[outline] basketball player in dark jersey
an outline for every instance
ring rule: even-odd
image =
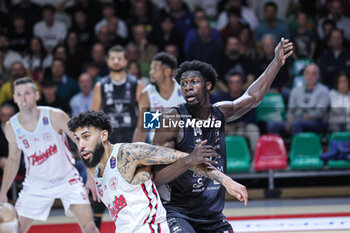
[[[270,87],[276,75],[287,59],[293,52],[293,44],[282,38],[280,42],[275,49],[275,56],[273,60],[263,73],[247,90],[243,96],[232,102],[228,101],[219,102],[214,105],[210,105],[209,92],[214,88],[218,74],[209,64],[197,61],[185,62],[179,68],[175,76],[176,81],[180,84],[186,103],[171,110],[163,115],[165,124],[170,127],[157,130],[152,144],[165,146],[189,153],[203,140],[208,140],[207,145],[211,145],[222,158],[214,158],[218,163],[214,166],[219,170],[226,172],[226,151],[224,126],[226,122],[237,119],[259,104]],[[234,232],[222,212],[225,200],[225,188],[217,183],[188,170],[191,165],[191,160],[183,158],[170,165],[154,170],[154,181],[158,186],[167,185],[159,188],[167,213],[168,225],[172,233],[191,233],[200,232],[213,233]],[[245,188],[243,185],[237,188]],[[185,125],[185,127],[178,126]]]
[[[110,72],[108,76],[104,77],[95,85],[93,95],[92,110],[99,111],[101,110],[110,117],[113,129],[113,133],[109,136],[109,140],[112,144],[123,142],[132,142],[133,134],[137,124],[137,102],[139,101],[139,97],[143,88],[141,82],[137,80],[137,78],[127,73],[126,69],[128,62],[126,50],[120,46],[115,46],[108,50],[108,60],[107,62]],[[93,205],[95,224],[99,229],[103,211],[105,208],[102,203],[94,202]]]

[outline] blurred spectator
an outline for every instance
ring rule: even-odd
[[[71,27],[70,31],[76,32],[78,35],[81,46],[85,49],[89,49],[94,37],[94,31],[92,26],[88,24],[87,17],[86,13],[85,12],[81,10],[77,10],[74,15],[72,29]]]
[[[261,21],[263,21],[265,16],[265,11],[264,6],[271,3],[275,4],[278,9],[279,9],[276,16],[281,20],[284,20],[284,22],[287,18],[287,13],[290,8],[290,3],[296,0],[257,0],[259,1],[253,0],[248,0],[247,2],[247,6],[256,14],[257,18]]]
[[[135,61],[130,62],[129,60],[128,65],[128,73],[129,73],[134,76],[139,80],[142,82],[142,86],[146,87],[149,83],[150,82],[148,77],[142,76],[141,75],[141,71],[139,63]]]
[[[255,73],[256,77],[259,77],[260,75],[267,67],[273,59],[274,57],[274,49],[277,44],[275,40],[273,35],[268,34],[263,37],[262,42],[262,54],[256,59],[255,64]],[[282,66],[273,82],[271,86],[271,88],[282,92],[281,94],[284,95],[284,98],[288,98],[288,92],[287,94],[283,93],[282,88],[289,84],[290,78],[289,69],[290,66],[288,61],[286,61],[286,65]]]
[[[152,32],[151,38],[153,43],[158,46],[159,50],[163,51],[166,45],[171,44],[176,44],[177,48],[182,48],[183,46],[183,38],[181,34],[175,28],[173,19],[169,15],[165,15],[161,20],[160,24],[161,26],[160,30],[159,35],[154,35]]]
[[[1,119],[0,125],[1,123],[0,132],[0,176],[5,166],[6,161],[8,156],[8,142],[5,136],[5,125],[8,120],[15,114],[15,109],[13,105],[4,103],[6,104],[1,105],[0,110],[0,121]]]
[[[82,73],[82,69],[83,65],[86,61],[87,55],[85,51],[82,47],[80,47],[79,39],[77,33],[73,32],[69,32],[66,38],[65,43],[66,50],[67,54],[66,65],[66,74],[69,76],[75,78],[73,79],[78,79],[79,75]]]
[[[41,97],[39,101],[38,100],[38,105],[45,106],[49,106],[58,108],[62,110],[68,114],[70,113],[70,110],[67,99],[62,98],[57,95],[57,91],[58,87],[56,82],[55,82],[51,79],[45,78],[39,84],[41,92]]]
[[[141,60],[148,63],[148,65],[151,61],[153,56],[158,52],[158,48],[154,45],[150,43],[149,42],[147,38],[147,31],[145,25],[141,24],[136,24],[138,25],[134,25],[132,29],[134,41],[136,45],[139,48],[140,52],[140,60]]]
[[[264,9],[265,20],[258,26],[255,29],[255,38],[256,42],[260,42],[264,35],[268,34],[272,34],[274,36],[275,40],[275,41],[279,41],[282,37],[286,38],[290,38],[288,28],[286,24],[282,21],[277,18],[277,13],[278,9],[276,3],[272,2],[269,2],[265,4]]]
[[[58,43],[63,42],[64,38],[66,37],[67,31],[66,25],[54,19],[55,12],[55,8],[51,5],[45,5],[43,8],[43,20],[38,22],[34,25],[33,32],[34,35],[41,38],[44,44],[45,48],[49,51],[51,51]]]
[[[250,29],[248,25],[245,25],[241,30],[239,33],[240,45],[240,53],[245,56],[251,59],[256,58],[257,53],[256,49],[256,45],[254,39],[252,30]]]
[[[101,1],[91,0],[74,0],[74,2],[73,6],[69,7],[68,6],[65,10],[68,14],[72,16],[78,11],[84,11],[87,16],[88,25],[95,25],[101,18]],[[58,9],[63,8],[63,7],[69,0],[62,0],[61,4],[58,7]]]
[[[115,33],[119,36],[124,39],[127,39],[128,37],[128,29],[126,24],[123,20],[116,17],[115,16],[115,12],[114,5],[111,3],[108,2],[104,4],[102,8],[102,13],[103,17],[95,26],[95,33],[98,34],[101,26],[107,26],[108,20],[114,17],[117,19],[117,30],[113,33]]]
[[[186,59],[189,60],[197,60],[209,63],[215,67],[218,65],[220,54],[221,48],[220,44],[213,40],[212,41],[211,34],[211,28],[208,20],[205,19],[200,21],[198,25],[197,32],[198,40],[193,41],[190,45],[188,52],[186,54]]]
[[[320,64],[321,72],[323,78],[322,82],[328,86],[328,87],[332,87],[334,83],[334,78],[336,73],[341,70],[350,71],[350,51],[343,46],[344,42],[343,31],[339,29],[333,29],[330,35],[329,42],[330,49],[324,51],[321,56],[320,60]]]
[[[80,92],[74,96],[72,98],[69,103],[70,108],[71,110],[72,116],[75,116],[82,112],[83,112],[87,111],[91,109],[93,94],[93,89],[92,91],[93,85],[93,80],[91,76],[87,73],[82,73],[79,77],[78,84],[79,82]]]
[[[322,25],[322,29],[324,36],[323,40],[321,37],[317,42],[316,47],[315,59],[318,60],[321,55],[323,52],[324,51],[330,48],[329,44],[329,40],[330,34],[334,28],[335,29],[336,29],[336,25],[334,21],[329,19],[328,19],[324,21]]]
[[[293,88],[290,95],[287,114],[287,121],[279,122],[267,122],[267,129],[269,133],[278,134],[285,132],[290,133],[293,135],[303,132],[323,132],[326,126],[326,115],[329,102],[329,92],[327,87],[320,83],[318,81],[320,74],[319,68],[316,64],[312,63],[307,65],[304,71],[304,75],[306,86]]]
[[[131,1],[133,5],[131,11],[131,16],[129,20],[128,21],[129,28],[131,29],[134,25],[141,24],[145,25],[148,34],[159,35],[159,21],[158,23],[159,16],[159,12],[158,8],[154,6],[152,2],[148,0],[139,0],[135,1]]]
[[[228,11],[228,23],[225,28],[224,28],[220,31],[220,35],[222,39],[224,42],[225,43],[228,37],[231,36],[238,36],[241,30],[243,29],[244,25],[241,21],[240,19],[241,17],[241,13],[239,8],[230,8]]]
[[[107,26],[110,33],[111,41],[111,42],[114,46],[116,44],[120,45],[125,46],[127,42],[127,40],[126,40],[121,37],[116,33],[118,29],[118,20],[120,20],[116,17],[112,17],[108,19]]]
[[[20,15],[24,17],[26,23],[27,29],[32,29],[35,23],[39,21],[41,18],[42,14],[42,10],[40,6],[34,3],[30,0],[20,0],[19,3],[12,5],[9,9],[9,16]]]
[[[99,29],[97,36],[97,43],[101,43],[105,49],[108,49],[113,46],[113,41],[112,34],[109,29],[107,25],[102,25]]]
[[[3,34],[7,33],[9,24],[9,18],[6,13],[0,10],[0,34]]]
[[[3,68],[4,66],[5,70],[10,70],[12,63],[16,61],[22,61],[22,58],[20,54],[10,49],[9,44],[9,40],[7,36],[5,35],[0,35],[0,51],[3,52],[4,59],[3,64]]]
[[[93,85],[95,85],[95,83],[99,81],[101,77],[99,74],[100,73],[100,69],[98,65],[94,62],[89,62],[85,64],[85,68],[86,72],[87,73],[91,76],[93,81]]]
[[[56,82],[57,86],[57,93],[56,91],[57,96],[63,99],[70,100],[70,98],[80,91],[77,83],[75,79],[72,78],[67,76],[65,72],[65,61],[59,58],[55,58],[52,63],[51,72],[51,77],[54,82]],[[44,78],[45,79],[48,77]]]
[[[322,29],[323,22],[327,19],[331,19],[336,23],[336,27],[343,30],[344,31],[344,35],[347,40],[350,40],[350,26],[349,28],[350,22],[350,18],[345,16],[344,17],[343,11],[344,11],[341,0],[333,0],[330,7],[330,11],[329,15],[325,17],[320,19],[318,23],[318,33],[320,37],[320,38],[324,38],[324,35]]]
[[[170,11],[171,16],[174,18],[175,23],[175,27],[183,36],[184,37],[187,33],[193,26],[193,14],[187,9],[182,1],[183,0],[167,0]]]
[[[42,79],[44,71],[51,66],[52,60],[52,56],[46,52],[42,40],[38,37],[33,37],[30,42],[30,46],[27,55],[26,54],[23,60],[24,60],[24,65],[28,70],[30,73],[33,79],[37,81]]]
[[[252,60],[240,53],[241,45],[241,43],[238,37],[236,37],[232,36],[228,38],[226,43],[226,47],[222,56],[220,56],[220,61],[217,70],[219,75],[219,79],[224,82],[228,81],[225,78],[226,73],[231,69],[233,69],[239,72],[245,76],[252,74],[253,70],[252,69]],[[248,79],[254,79],[252,80],[256,79],[251,77]]]
[[[5,72],[5,69],[3,65],[5,57],[5,53],[4,52],[0,50],[0,88],[2,84],[9,79],[9,72],[7,69]]]
[[[13,98],[13,82],[18,79],[27,75],[26,70],[22,62],[20,61],[16,61],[12,63],[11,68],[10,70],[11,74],[10,80],[7,81],[1,86],[0,91],[0,107],[4,102],[8,101],[11,101]]]
[[[176,58],[177,58],[178,63],[181,64],[184,60],[183,54],[182,53],[178,47],[176,46],[178,45],[173,44],[169,44],[165,46],[164,51],[171,54],[172,55]]]
[[[92,62],[93,62],[99,66],[99,71],[100,69],[99,76],[102,77],[108,75],[109,71],[109,69],[107,65],[105,57],[106,55],[104,46],[100,43],[95,43],[92,48],[91,52]]]
[[[296,59],[304,58],[313,59],[314,57],[316,45],[316,36],[312,30],[308,29],[307,24],[307,16],[305,12],[300,11],[297,15],[297,29],[291,33],[291,41],[293,41],[294,45],[294,50],[293,57]]]
[[[258,18],[255,14],[250,8],[246,7],[242,4],[242,0],[229,0],[225,1],[221,1],[223,2],[220,4],[224,4],[223,8],[224,10],[219,14],[217,22],[217,26],[216,26],[218,30],[222,30],[227,25],[229,21],[228,12],[227,12],[230,8],[234,7],[240,9],[241,14],[241,18],[244,23],[248,23],[250,27],[250,28],[254,30],[259,24]]]
[[[195,8],[198,9],[202,9],[204,10],[207,17],[211,20],[216,20],[216,19],[218,12],[218,3],[221,1],[219,0],[195,0]]]
[[[197,9],[194,14],[195,18],[195,28],[189,30],[185,38],[184,47],[184,53],[187,54],[190,48],[190,45],[194,42],[199,40],[197,32],[198,31],[199,23],[203,20],[208,20],[204,10],[200,9]],[[222,46],[222,41],[219,32],[215,29],[210,27],[210,35],[211,39],[221,46]]]
[[[260,133],[258,126],[254,123],[256,115],[256,109],[254,108],[240,118],[236,120],[226,123],[225,129],[226,135],[230,135],[237,134],[244,137],[248,137],[251,152],[254,152],[256,144],[258,140]],[[236,71],[230,72],[230,70],[226,76],[226,80],[228,84],[228,92],[217,91],[211,96],[210,101],[213,104],[220,101],[233,101],[243,95],[244,91],[244,78],[240,72],[234,72]]]
[[[139,47],[135,44],[131,42],[126,46],[126,48],[128,56],[128,62],[137,62],[139,67],[140,67],[141,76],[143,76],[148,77],[150,66],[147,62],[140,60],[140,52]]]
[[[350,131],[350,80],[348,75],[344,72],[340,72],[336,77],[336,82],[335,89],[330,90],[330,110],[328,118],[328,129],[333,132],[340,131]]]
[[[14,17],[12,23],[11,27],[9,27],[8,37],[10,42],[10,48],[15,51],[23,55],[24,52],[27,48],[29,44],[30,39],[32,38],[32,34],[30,29],[26,26],[26,23],[24,17],[20,15]]]
[[[62,59],[66,64],[67,56],[67,51],[66,47],[62,44],[63,45],[59,45],[54,48],[52,54],[54,59],[57,58]]]

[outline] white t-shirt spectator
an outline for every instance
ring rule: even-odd
[[[43,42],[45,47],[49,47],[53,48],[54,47],[58,44],[60,40],[62,40],[66,37],[67,31],[67,29],[64,23],[58,21],[54,21],[53,25],[51,27],[47,26],[45,22],[43,21],[39,21],[41,22],[37,22],[34,26],[33,34],[41,38]]]
[[[18,61],[24,62],[23,61],[23,60],[22,56],[18,53],[14,51],[10,50],[7,53],[3,62],[3,67],[4,65],[5,70],[10,70],[11,68],[12,63]]]
[[[128,36],[128,29],[125,22],[119,18],[118,19],[118,29],[116,33],[119,36],[124,39],[126,39]],[[100,27],[107,25],[107,20],[104,18],[98,22],[95,26],[95,32],[97,36]]]

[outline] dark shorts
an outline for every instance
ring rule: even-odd
[[[168,217],[167,220],[169,228],[171,233],[234,233],[232,227],[226,219],[219,219],[216,221],[210,221],[210,223],[202,219],[200,220],[192,218],[191,218],[187,216],[185,218],[179,217]]]

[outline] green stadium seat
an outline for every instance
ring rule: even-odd
[[[322,148],[319,136],[313,133],[301,133],[294,136],[292,140],[292,144],[290,154],[290,164],[292,170],[312,170],[323,169],[323,161],[319,158],[322,152]]]
[[[267,93],[260,104],[258,105],[257,109],[256,120],[257,122],[261,121],[265,122],[272,121],[281,121],[285,120],[285,106],[282,95],[279,93]]]
[[[250,154],[248,146],[245,138],[240,136],[226,136],[225,140],[226,144],[227,160],[227,173],[244,172],[248,172],[250,169]]]
[[[328,167],[331,169],[345,169],[350,168],[350,161],[348,160],[329,160],[328,163]],[[350,132],[335,132],[330,135],[329,143],[332,141],[350,141]]]

